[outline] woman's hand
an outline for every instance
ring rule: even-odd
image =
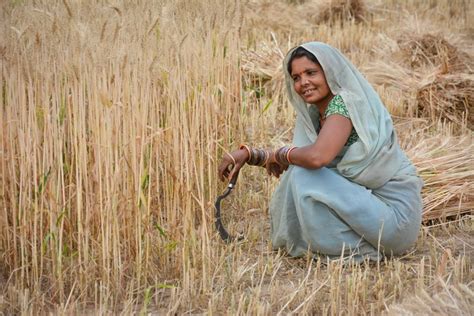
[[[218,168],[218,174],[221,181],[230,180],[234,178],[234,177],[238,177],[239,172],[243,165],[248,161],[249,157],[248,151],[245,149],[240,149],[229,153],[225,153],[220,164]]]
[[[288,169],[288,165],[283,165],[279,163],[276,159],[275,154],[275,152],[270,152],[270,155],[268,160],[265,166],[268,174],[274,176],[278,178],[282,173]]]

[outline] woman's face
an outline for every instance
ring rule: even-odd
[[[301,96],[306,103],[322,106],[326,106],[333,96],[333,95],[328,85],[323,71],[320,65],[315,63],[306,57],[304,56],[293,60],[291,66],[292,70],[291,77],[293,78],[295,91]]]

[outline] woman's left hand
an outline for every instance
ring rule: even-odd
[[[275,153],[270,151],[270,155],[268,160],[265,166],[268,174],[274,176],[278,178],[282,173],[288,169],[288,165],[282,165],[278,163],[275,157]]]

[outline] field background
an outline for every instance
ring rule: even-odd
[[[474,2],[458,0],[394,1],[371,0],[359,1],[264,0],[244,1],[212,0],[129,1],[7,0],[0,2],[0,314],[75,313],[79,314],[130,313],[286,314],[292,312],[307,314],[470,314],[474,308],[473,232],[474,178],[474,61]],[[217,180],[217,165],[223,154],[244,142],[254,146],[277,147],[290,142],[295,114],[286,99],[281,68],[282,58],[291,47],[308,40],[324,41],[338,48],[352,60],[376,88],[393,117],[401,144],[425,181],[423,192],[425,224],[415,247],[403,257],[362,265],[316,262],[308,258],[294,259],[270,249],[268,202],[277,180],[267,176],[263,169],[244,167],[235,191],[223,204],[224,223],[233,232],[244,231],[246,241],[225,246],[213,227],[213,202],[226,186]]]

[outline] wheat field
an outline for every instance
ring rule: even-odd
[[[472,214],[474,206],[474,2],[462,0],[397,1],[393,0],[171,0],[167,1],[9,0],[0,1],[0,64],[0,314],[243,314],[262,315],[285,314],[388,314],[469,315],[474,309],[474,224]],[[243,232],[246,238],[239,243],[223,244],[214,227],[214,200],[226,187],[217,179],[217,166],[222,155],[243,143],[264,147],[278,147],[291,141],[295,115],[285,96],[281,63],[288,49],[308,40],[324,41],[340,49],[373,84],[393,117],[399,140],[423,179],[424,222],[416,246],[405,255],[375,263],[320,262],[307,258],[289,258],[285,253],[273,251],[270,244],[268,202],[278,180],[267,176],[263,169],[244,167],[235,190],[222,206],[225,225],[232,233]]]

